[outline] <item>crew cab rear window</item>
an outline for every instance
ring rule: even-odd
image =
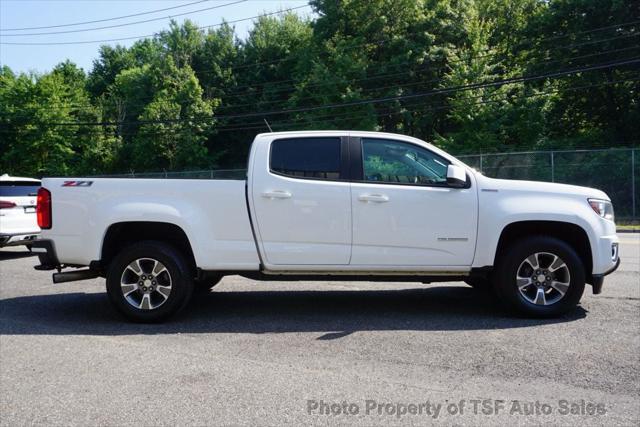
[[[38,190],[41,186],[37,182],[21,181],[4,181],[0,183],[0,196],[9,197],[17,197],[36,196]]]
[[[337,137],[316,137],[314,138],[296,138],[276,140],[272,142],[271,149],[270,168],[272,172],[293,177],[336,180],[340,178],[341,162],[341,140]]]

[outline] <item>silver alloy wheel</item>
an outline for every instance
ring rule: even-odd
[[[172,286],[172,281],[171,276],[165,266],[157,260],[150,258],[138,258],[126,266],[121,277],[121,287],[122,293],[126,301],[134,307],[143,310],[151,310],[156,309],[166,302],[171,292]]]
[[[529,302],[536,305],[550,305],[558,302],[564,297],[570,285],[570,274],[569,269],[565,262],[557,255],[547,252],[537,252],[527,257],[519,266],[516,275],[516,284],[521,295]]]

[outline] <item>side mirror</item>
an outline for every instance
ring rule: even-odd
[[[462,188],[466,187],[467,183],[467,178],[466,171],[463,167],[453,164],[449,164],[447,170],[447,184],[451,187],[458,188]]]

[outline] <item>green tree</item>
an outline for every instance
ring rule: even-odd
[[[192,64],[193,59],[199,49],[202,45],[204,37],[202,31],[191,21],[187,20],[181,25],[172,19],[169,30],[160,32],[156,39],[161,44],[167,55],[171,56],[176,66],[180,68]]]
[[[277,130],[348,128],[400,132],[435,142],[454,152],[484,152],[544,148],[637,145],[640,127],[638,66],[633,64],[502,85],[451,90],[470,85],[613,63],[637,57],[639,3],[613,0],[312,0],[314,19],[286,13],[258,18],[244,40],[236,38],[233,26],[225,24],[205,32],[192,22],[172,22],[167,30],[129,46],[101,46],[89,75],[68,61],[43,74],[15,74],[7,67],[0,68],[0,167],[5,171],[27,175],[83,174],[190,169],[211,166],[244,167],[249,146],[256,133],[266,131],[265,118]],[[327,109],[327,104],[356,104]]]
[[[540,12],[533,15],[525,24],[525,37],[529,42],[519,59],[529,74],[607,64],[636,58],[638,53],[637,34],[640,29],[636,19],[640,16],[640,3],[615,0],[556,0],[543,3]],[[640,83],[637,79],[638,64],[581,72],[554,81],[557,93],[549,111],[548,136],[551,145],[558,147],[575,147],[599,145],[610,146],[626,146],[637,142],[640,131],[640,108],[637,101],[640,90]]]
[[[299,80],[301,62],[311,48],[311,38],[312,32],[309,22],[292,13],[286,13],[279,17],[263,16],[258,18],[248,36],[238,47],[237,61],[233,65],[236,85],[232,92],[222,97],[221,116],[240,115],[261,111],[267,112],[287,109],[291,105],[289,101],[295,91],[294,83]],[[218,124],[234,131],[221,131],[215,138],[215,145],[219,150],[226,151],[225,164],[244,167],[250,143],[257,132],[267,131],[264,119],[272,123],[275,129],[286,130],[285,126],[279,127],[278,122],[289,122],[288,115],[268,115],[234,119],[222,119]],[[245,127],[249,129],[236,129]]]
[[[193,68],[204,91],[204,95],[206,99],[222,98],[232,93],[237,85],[237,75],[234,71],[234,64],[238,63],[239,47],[234,35],[234,29],[226,23],[218,28],[207,33],[202,44],[198,48],[193,59]]]
[[[147,171],[160,170],[193,169],[210,166],[216,158],[215,153],[208,157],[205,143],[214,124],[213,111],[217,101],[213,100],[207,101],[202,99],[203,92],[193,70],[188,66],[177,68],[170,56],[163,63],[153,67],[147,67],[138,70],[138,75],[130,81],[134,90],[140,87],[138,83],[142,81],[151,85],[150,91],[154,94],[153,100],[145,106],[142,112],[137,118],[141,124],[132,140],[131,157],[128,161],[131,169]]]
[[[2,128],[7,137],[3,137],[3,169],[15,174],[34,175],[63,175],[87,171],[89,165],[98,166],[101,171],[108,167],[109,157],[107,148],[109,141],[105,140],[99,129],[94,126],[76,125],[72,123],[96,122],[101,119],[99,109],[91,105],[90,98],[85,88],[85,73],[68,61],[57,65],[50,73],[42,76],[21,74],[17,78],[5,68],[2,74],[1,106]],[[101,162],[95,163],[95,150],[101,146]]]
[[[479,3],[471,3],[465,12],[464,22],[467,38],[466,42],[449,53],[449,71],[443,76],[441,85],[443,90],[450,88],[462,88],[447,96],[447,121],[443,134],[436,140],[446,148],[454,152],[485,152],[535,146],[543,137],[544,127],[548,98],[541,97],[537,88],[527,86],[524,82],[473,88],[474,84],[490,83],[522,76],[521,68],[515,65],[504,66],[508,61],[505,57],[503,48],[492,46],[492,41],[496,39],[495,32],[500,30],[501,19],[496,19],[498,15],[494,13],[487,14]]]

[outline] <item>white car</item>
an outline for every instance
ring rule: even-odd
[[[41,185],[39,180],[30,178],[14,177],[4,174],[0,176],[0,247],[19,245],[26,245],[30,247],[32,241],[38,237],[40,230],[37,223],[36,206],[36,200],[37,192]]]
[[[212,287],[223,275],[238,274],[257,280],[377,280],[427,282],[464,280],[476,288],[493,289],[508,307],[526,315],[541,317],[557,316],[577,306],[587,282],[599,294],[605,277],[619,264],[618,241],[610,198],[598,189],[550,183],[502,180],[485,177],[444,151],[415,138],[396,134],[348,131],[262,133],[256,137],[251,148],[246,179],[220,179],[45,178],[38,196],[38,212],[43,239],[33,245],[40,257],[39,270],[87,266],[89,268],[53,274],[54,283],[105,276],[108,295],[116,308],[135,321],[159,321],[185,307],[194,289]]]

